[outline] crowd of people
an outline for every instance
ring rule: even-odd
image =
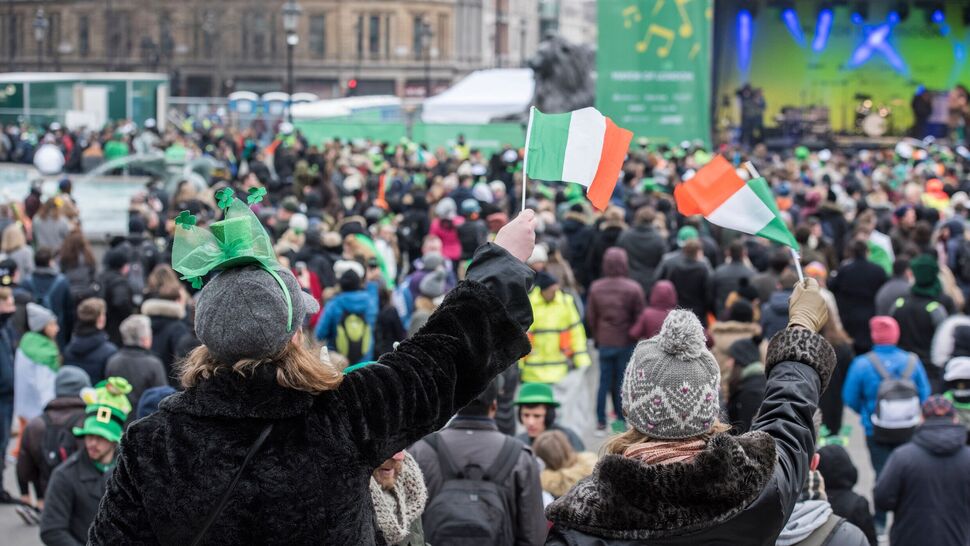
[[[205,180],[150,181],[130,202],[127,233],[96,249],[86,238],[69,177],[50,195],[40,185],[0,206],[0,443],[15,453],[20,496],[4,495],[47,544],[193,541],[335,541],[405,544],[513,544],[686,543],[874,544],[885,533],[894,544],[968,544],[970,507],[963,498],[970,475],[970,318],[964,312],[970,294],[969,159],[940,143],[905,141],[893,150],[716,150],[738,164],[749,160],[763,173],[800,247],[799,264],[788,249],[679,214],[671,190],[712,158],[702,144],[658,145],[640,139],[630,151],[608,209],[595,212],[577,185],[529,181],[522,209],[522,153],[509,145],[486,155],[458,138],[454,147],[434,150],[415,142],[310,142],[285,123],[267,145],[251,134],[200,123],[163,132],[125,124],[85,138],[52,124],[38,140],[61,149],[71,172],[94,146],[125,155],[155,149],[168,157],[209,156],[220,165]],[[577,403],[563,385],[596,364],[594,435],[606,441],[598,451],[562,411]],[[851,428],[861,426],[877,481],[870,502],[853,491],[858,472],[846,451]],[[213,241],[213,254],[187,265],[203,239]]]

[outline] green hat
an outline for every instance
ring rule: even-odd
[[[933,257],[923,254],[911,260],[910,267],[914,277],[914,283],[911,289],[912,293],[916,295],[934,298],[938,297],[942,291],[942,287],[939,278],[939,266],[937,262]]]
[[[552,389],[548,384],[540,383],[524,383],[521,388],[516,399],[513,402],[514,405],[523,405],[544,404],[559,407],[560,403],[555,400]]]
[[[800,160],[804,160],[808,158],[810,154],[809,149],[805,146],[798,146],[794,152],[796,159]]]
[[[691,226],[685,226],[680,228],[677,234],[677,239],[678,245],[683,246],[687,241],[692,240],[699,239],[699,232],[695,227]]]
[[[127,414],[119,409],[106,404],[87,405],[85,412],[85,420],[82,428],[75,427],[71,430],[75,436],[80,437],[90,435],[98,436],[115,443],[120,441]]]

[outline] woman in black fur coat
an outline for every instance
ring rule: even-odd
[[[89,535],[90,544],[192,544],[233,479],[259,434],[271,423],[271,432],[244,470],[225,508],[204,535],[204,544],[385,544],[375,523],[368,483],[374,468],[424,435],[441,428],[454,413],[483,390],[490,380],[531,350],[525,331],[533,321],[528,295],[533,273],[524,263],[534,246],[534,214],[528,210],[500,231],[494,243],[478,248],[464,280],[447,297],[422,330],[374,364],[345,375],[322,363],[302,345],[302,335],[287,333],[287,306],[281,288],[268,272],[252,265],[225,270],[203,288],[197,309],[196,330],[203,344],[188,357],[181,376],[188,389],[163,401],[158,412],[131,425],[121,443],[116,468]],[[303,315],[313,310],[290,273],[280,268],[277,272],[293,297],[292,324],[302,324]]]
[[[766,363],[767,393],[749,433],[734,437],[726,432],[730,427],[718,422],[719,367],[706,348],[704,333],[697,319],[688,311],[674,309],[666,319],[659,335],[638,345],[625,374],[622,391],[624,412],[631,430],[610,440],[592,474],[548,507],[546,513],[554,525],[546,545],[699,545],[703,544],[772,545],[788,519],[804,484],[814,448],[813,414],[836,361],[831,347],[817,332],[826,319],[827,311],[816,282],[810,278],[807,285],[798,285],[790,301],[789,325],[770,341]]]

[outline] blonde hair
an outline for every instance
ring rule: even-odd
[[[302,344],[290,342],[279,354],[263,359],[243,359],[231,365],[221,363],[213,357],[206,346],[202,345],[190,352],[179,364],[180,379],[183,386],[189,388],[201,381],[208,379],[219,373],[232,372],[244,376],[252,375],[255,369],[262,365],[276,364],[276,382],[282,387],[315,394],[336,389],[343,380],[343,374],[329,363],[322,363],[311,349]]]
[[[8,253],[15,251],[26,245],[26,237],[19,223],[14,223],[5,228],[2,233],[2,241],[0,241],[0,251]]]
[[[632,445],[655,441],[634,428],[630,427],[627,431],[618,435],[611,437],[605,442],[601,449],[601,454],[622,454]],[[700,439],[706,442],[716,435],[724,433],[730,430],[732,426],[722,423],[716,419],[713,425],[708,431],[693,437],[685,439],[683,441]]]
[[[576,460],[576,453],[568,439],[563,432],[556,430],[553,430],[544,432],[534,439],[532,446],[533,451],[538,458],[542,459],[548,469],[553,471],[572,466]]]

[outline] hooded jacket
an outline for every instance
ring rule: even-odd
[[[599,347],[626,347],[634,344],[637,339],[629,335],[629,331],[637,320],[645,306],[644,294],[640,285],[628,277],[628,259],[626,251],[617,247],[612,247],[606,250],[603,261],[603,269],[604,277],[593,282],[590,288],[587,302],[586,317],[593,337]]]
[[[635,340],[647,339],[657,334],[670,311],[677,307],[677,294],[673,284],[669,281],[657,281],[651,289],[649,305],[641,312],[636,322],[629,331],[629,336]]]
[[[877,540],[873,517],[867,499],[852,491],[857,482],[858,473],[848,453],[841,445],[828,445],[821,448],[816,452],[820,455],[818,469],[824,480],[826,496],[835,514],[842,517],[860,529],[865,535],[871,546],[876,546]]]
[[[713,296],[712,271],[710,265],[701,256],[696,260],[687,258],[680,252],[672,258],[661,264],[657,271],[658,280],[662,279],[671,281],[676,289],[680,307],[691,310],[706,328],[708,322],[707,312],[713,311]]]
[[[894,518],[889,539],[894,546],[924,545],[955,546],[970,544],[970,505],[966,501],[970,485],[970,447],[966,446],[966,429],[946,418],[930,418],[917,429],[911,442],[894,450],[875,485],[874,500],[876,509],[893,512]]]
[[[315,335],[318,340],[326,340],[330,350],[335,350],[335,345],[338,327],[345,313],[353,313],[360,314],[370,327],[372,334],[375,330],[379,304],[378,287],[377,282],[368,282],[365,289],[341,293],[328,300],[324,307]],[[373,360],[374,352],[373,338],[368,350],[363,356],[362,361]]]
[[[875,410],[879,386],[883,380],[866,353],[856,357],[851,364],[843,386],[842,397],[845,404],[859,414],[867,436],[872,436],[873,432],[871,416]],[[878,345],[873,348],[872,353],[893,377],[899,377],[906,368],[909,357],[909,353],[891,345]],[[925,370],[921,362],[917,363],[911,378],[916,386],[921,403],[930,395],[931,387]]]
[[[185,320],[186,313],[185,306],[175,301],[153,298],[145,301],[141,307],[141,312],[150,318],[152,333],[152,351],[163,363],[171,385],[177,388],[179,384],[174,367],[176,359],[178,345],[182,338],[192,333],[192,329]]]
[[[496,245],[488,244],[480,248],[468,272],[468,279],[451,292],[421,332],[375,363],[345,376],[340,386],[316,395],[279,386],[273,363],[260,364],[248,378],[236,373],[218,373],[162,401],[159,411],[130,425],[120,446],[117,466],[88,537],[91,544],[188,544],[230,482],[265,423],[275,427],[241,477],[230,502],[206,535],[206,544],[384,544],[377,530],[369,489],[373,469],[395,453],[444,425],[450,417],[485,388],[491,379],[529,351],[524,329],[532,322],[526,290],[533,277],[529,268]]]
[[[706,450],[689,462],[658,465],[650,465],[618,455],[605,455],[597,464],[592,474],[547,508],[546,515],[554,523],[547,545],[564,546],[612,544],[630,546],[647,542],[652,546],[695,545],[700,544],[773,545],[789,518],[805,482],[809,466],[808,454],[815,450],[812,418],[822,386],[821,376],[828,377],[836,362],[831,348],[822,337],[801,329],[787,329],[772,340],[768,356],[768,385],[765,400],[750,433],[736,437],[720,433],[709,439]]]
[[[539,475],[543,491],[547,492],[557,499],[566,493],[582,479],[591,474],[597,459],[595,453],[585,452],[579,452],[573,465],[555,470],[544,468]]]
[[[118,348],[108,340],[108,335],[102,330],[86,329],[77,331],[63,351],[63,365],[72,365],[82,369],[90,376],[92,386],[105,379],[105,366],[109,358],[117,352]]]

